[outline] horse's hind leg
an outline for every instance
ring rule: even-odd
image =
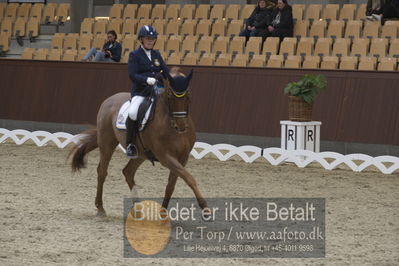
[[[103,193],[103,186],[107,175],[107,171],[109,164],[110,161],[114,151],[118,143],[115,141],[111,141],[105,145],[104,144],[100,145],[100,161],[97,168],[97,175],[98,173],[97,182],[97,193],[95,201],[95,205],[96,205],[98,211],[98,215],[105,215],[105,211],[103,207],[102,195]],[[99,144],[101,143],[99,140]]]
[[[144,161],[144,159],[140,158],[136,158],[138,159],[129,160],[128,164],[125,167],[122,171],[125,177],[125,178],[130,190],[132,190],[135,184],[134,179],[135,174],[138,168]]]
[[[180,176],[193,191],[195,195],[199,205],[202,209],[207,208],[207,203],[199,189],[198,185],[196,181],[193,176],[189,173],[177,159],[167,155],[161,159],[162,158],[159,158],[160,162],[166,167],[170,169],[176,176]]]

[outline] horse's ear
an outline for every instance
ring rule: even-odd
[[[189,74],[186,79],[188,83],[189,81],[190,83],[191,78],[192,79],[193,74],[193,70],[192,68]]]
[[[174,80],[172,76],[171,76],[169,72],[164,72],[166,76],[167,79],[173,88],[173,86]]]

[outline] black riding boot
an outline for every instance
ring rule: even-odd
[[[128,117],[127,116],[126,125],[127,132],[126,139],[126,154],[129,158],[134,159],[138,157],[138,151],[136,146],[135,145],[136,134],[138,130],[138,124],[136,121],[132,120]]]

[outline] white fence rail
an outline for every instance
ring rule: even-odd
[[[261,158],[273,165],[279,165],[289,161],[301,168],[305,167],[312,163],[318,163],[324,168],[328,170],[332,170],[343,164],[347,166],[353,171],[360,172],[371,166],[375,167],[385,174],[391,174],[399,169],[399,158],[392,156],[383,156],[373,157],[363,154],[354,154],[344,155],[333,152],[324,152],[316,153],[305,150],[289,151],[278,148],[268,148],[264,149],[254,146],[242,146],[238,147],[227,144],[220,144],[212,145],[201,142],[196,142],[191,154],[195,159],[200,159],[211,153],[223,162],[234,156],[239,156],[244,162],[251,163],[260,158]],[[53,142],[58,148],[65,148],[68,144],[73,143],[78,144],[80,136],[61,132],[55,133],[51,133],[44,131],[37,131],[31,132],[24,130],[9,130],[0,128],[0,144],[10,139],[19,146],[28,141],[32,141],[38,146],[46,146],[49,142]]]

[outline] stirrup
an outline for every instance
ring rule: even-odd
[[[129,144],[126,149],[126,153],[127,157],[131,159],[135,159],[138,158],[138,154],[137,147],[133,144]]]

